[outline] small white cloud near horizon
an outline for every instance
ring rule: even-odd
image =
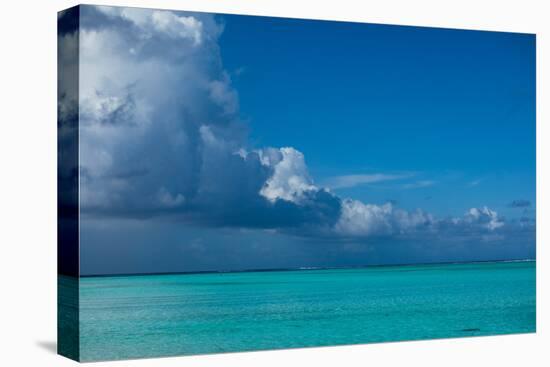
[[[420,227],[424,227],[433,223],[434,219],[431,215],[420,210],[410,212],[400,209],[396,209],[390,202],[383,205],[366,204],[358,200],[344,199],[342,205],[342,212],[340,217],[334,228],[337,234],[348,236],[355,236],[362,237],[374,235],[388,235],[413,231]]]
[[[489,230],[492,231],[503,226],[504,222],[500,219],[497,212],[488,208],[489,207],[485,206],[481,208],[472,208],[465,214],[464,219],[467,223],[478,223],[485,227]]]

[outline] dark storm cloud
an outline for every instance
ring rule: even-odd
[[[226,226],[260,228],[324,227],[333,225],[340,215],[340,199],[323,189],[314,187],[307,176],[303,155],[293,149],[281,150],[272,148],[248,149],[247,127],[238,119],[238,96],[222,66],[216,42],[222,28],[208,15],[180,14],[146,11],[140,9],[86,8],[82,16],[82,73],[94,73],[95,78],[82,82],[81,115],[82,135],[81,147],[82,211],[89,215],[145,218],[175,216],[182,221],[209,226]],[[265,187],[267,181],[275,176],[276,169],[281,172],[269,187]],[[299,180],[297,187],[284,181]]]

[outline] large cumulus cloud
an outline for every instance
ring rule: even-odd
[[[127,8],[83,7],[81,15],[80,52],[80,190],[81,208],[83,215],[155,218],[169,218],[202,225],[273,229],[300,235],[339,238],[380,236],[437,235],[444,231],[475,235],[495,233],[519,224],[507,222],[489,207],[473,208],[460,218],[437,218],[422,210],[407,211],[390,204],[376,205],[339,197],[326,188],[316,185],[308,172],[305,156],[293,147],[255,147],[250,145],[247,126],[240,120],[238,93],[232,86],[231,75],[224,69],[217,40],[223,31],[223,24],[212,15]],[[353,177],[352,183],[389,179],[393,177]],[[350,186],[349,179],[338,183],[341,187]]]

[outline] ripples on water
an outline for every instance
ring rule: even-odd
[[[80,330],[66,328],[72,337],[79,331],[81,360],[87,361],[257,350],[455,337],[535,332],[535,262],[495,263],[377,267],[371,268],[260,272],[94,277],[80,278]],[[61,321],[71,321],[75,316],[75,304],[69,295],[60,309]],[[60,292],[75,290],[66,286],[67,280],[60,278]]]

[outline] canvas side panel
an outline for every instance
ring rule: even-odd
[[[79,7],[74,7],[58,13],[58,154],[58,290],[58,353],[74,360],[79,360],[79,206],[78,184],[79,180],[78,160],[79,142],[78,125],[79,117]]]

